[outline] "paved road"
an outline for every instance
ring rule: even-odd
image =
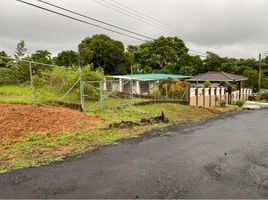
[[[166,133],[160,136],[153,136],[135,140],[124,141],[117,145],[109,146],[95,152],[85,154],[79,158],[72,158],[64,162],[42,167],[17,171],[0,176],[0,198],[77,198],[268,198],[268,110],[261,110],[257,111],[251,111],[236,115],[209,121],[205,123],[193,126],[189,125],[182,127],[173,127]]]

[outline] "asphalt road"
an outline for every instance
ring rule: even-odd
[[[0,176],[0,198],[121,198],[268,198],[268,110],[260,110],[258,111],[250,111],[235,115],[212,120],[198,125],[188,125],[173,127],[162,135],[155,132],[139,139],[123,141],[116,145],[108,146],[92,153],[87,153],[78,158],[70,158],[63,162],[41,167],[11,172]]]

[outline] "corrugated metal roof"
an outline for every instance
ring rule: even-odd
[[[192,77],[192,76],[177,75],[171,74],[135,74],[131,75],[125,75],[111,76],[107,76],[110,77],[120,79],[129,79],[146,81],[151,80],[158,80],[175,79],[188,79]]]
[[[246,77],[237,75],[224,72],[206,72],[208,73],[200,74],[189,79],[188,81],[206,81],[225,82],[243,81],[247,80],[247,78]]]

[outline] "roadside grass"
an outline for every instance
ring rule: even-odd
[[[22,137],[13,139],[5,140],[0,138],[0,174],[11,170],[37,166],[61,160],[70,155],[78,155],[84,152],[94,150],[102,146],[115,143],[119,140],[128,138],[137,137],[141,134],[154,129],[160,129],[164,130],[169,125],[187,122],[196,122],[218,115],[219,113],[237,110],[236,106],[205,108],[192,107],[175,103],[158,103],[149,105],[126,105],[125,107],[116,109],[106,109],[102,111],[89,112],[85,114],[99,117],[102,122],[95,126],[93,131],[89,132],[68,132],[53,134],[48,132],[34,133],[29,133]],[[32,92],[29,85],[17,85],[13,86],[0,86],[0,103],[25,104],[31,104],[31,98]],[[139,122],[143,118],[148,118],[161,115],[162,110],[169,120],[169,124],[158,124],[142,126],[136,126],[132,128],[121,129],[117,128],[111,129],[107,129],[110,123],[125,121]],[[64,95],[42,90],[36,92],[38,99],[45,100],[58,100]],[[103,106],[107,108],[127,103],[113,98],[109,98],[104,102]],[[87,100],[85,106],[88,108],[95,104],[94,108],[98,109],[100,105],[95,101]],[[66,100],[72,102],[77,101],[76,96],[70,94]],[[42,106],[46,102],[38,100],[36,104]],[[139,99],[133,99],[136,103],[142,101]]]
[[[86,115],[91,115],[98,116],[101,120],[103,122],[96,126],[94,130],[90,132],[69,132],[54,134],[46,132],[36,133],[30,133],[20,138],[6,140],[0,139],[0,173],[4,173],[11,170],[24,168],[38,166],[62,160],[67,156],[80,154],[87,151],[91,151],[99,148],[102,146],[115,143],[119,140],[122,139],[137,137],[141,134],[154,129],[160,129],[164,130],[169,125],[187,122],[197,122],[217,115],[212,111],[225,112],[235,109],[235,107],[217,108],[209,108],[211,109],[192,107],[175,103],[160,103],[162,104],[157,104],[138,106],[130,106],[120,109],[91,112]],[[165,124],[158,124],[142,126],[136,126],[132,128],[121,129],[117,128],[111,129],[107,129],[108,125],[113,122],[128,121],[138,122],[143,118],[153,117],[161,114],[162,110],[171,123]]]

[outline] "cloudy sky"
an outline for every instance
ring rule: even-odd
[[[183,39],[189,48],[201,52],[212,51],[222,56],[242,58],[251,57],[257,57],[259,52],[263,53],[268,51],[268,0],[56,0],[44,0],[46,1],[80,13],[121,27],[149,37],[156,38],[162,35],[167,36],[177,36]],[[1,0],[0,25],[0,50],[4,50],[12,54],[16,45],[19,40],[25,40],[29,54],[38,49],[46,49],[55,54],[62,50],[70,49],[76,50],[79,43],[83,38],[97,34],[104,33],[115,39],[123,41],[125,45],[132,44],[140,44],[141,41],[120,35],[59,16],[21,3],[14,0]],[[144,14],[152,18],[137,19],[139,14],[134,12],[131,18],[131,11],[124,11],[120,9],[121,13],[118,12],[119,8],[117,2]],[[43,4],[35,0],[23,0],[69,15],[74,15]],[[92,23],[96,23],[89,20],[77,17]],[[151,21],[154,19],[158,21]]]

